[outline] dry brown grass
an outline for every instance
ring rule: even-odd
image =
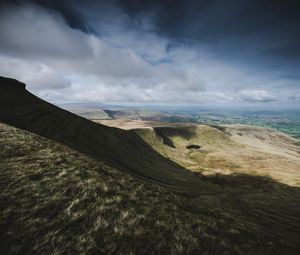
[[[196,126],[187,126],[171,127],[175,129],[193,129],[193,135],[189,138],[179,135],[166,135],[173,145],[173,148],[164,144],[161,138],[151,129],[135,130],[139,135],[158,152],[188,169],[208,175],[219,173],[227,174],[240,173],[253,174],[263,176],[269,176],[277,180],[290,185],[299,185],[300,181],[300,159],[299,155],[300,149],[297,140],[277,131],[271,129],[242,125],[231,125],[223,126],[223,130],[208,126],[202,125]],[[201,149],[192,149],[190,150],[185,147],[190,144],[196,144],[201,145]]]
[[[287,187],[281,187],[269,180],[246,177],[226,178],[219,176],[207,181],[215,183],[215,188],[193,199],[177,195],[158,186],[134,178],[102,163],[89,158],[56,142],[1,124],[0,129],[0,185],[1,189],[0,204],[1,254],[114,254],[163,254],[279,254],[283,251],[292,254],[298,252],[297,239],[297,213],[299,209],[294,202],[298,195]],[[266,227],[262,225],[267,207],[276,218],[270,217]],[[279,197],[283,195],[290,197],[283,202]],[[287,210],[286,206],[296,206]],[[274,224],[274,220],[278,220],[280,224]],[[282,229],[282,219],[286,227]],[[278,233],[278,228],[282,231],[282,235]]]

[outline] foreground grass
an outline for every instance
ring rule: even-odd
[[[193,199],[178,195],[156,185],[141,181],[104,164],[83,155],[60,144],[1,123],[0,128],[0,234],[1,254],[77,254],[81,253],[94,254],[260,254],[298,254],[299,221],[297,214],[299,207],[298,192],[287,187],[277,186],[266,179],[251,179],[247,177],[225,178],[220,177],[208,180],[214,188]],[[258,216],[268,214],[266,219]],[[283,213],[286,221],[281,220]],[[276,221],[281,223],[276,226]]]

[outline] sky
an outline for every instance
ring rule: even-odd
[[[68,102],[134,103],[151,104],[175,104],[252,105],[300,106],[300,2],[295,0],[188,0],[112,0],[108,1],[84,0],[67,0],[55,1],[45,0],[19,1],[0,1],[0,75],[19,79],[27,84],[27,89],[46,100],[59,103]]]

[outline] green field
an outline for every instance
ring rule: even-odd
[[[229,109],[225,110],[221,109],[217,110],[211,109],[207,109],[195,108],[191,107],[184,110],[174,110],[170,111],[164,110],[163,112],[175,115],[173,120],[178,121],[180,116],[185,116],[185,119],[180,119],[182,120],[191,122],[209,124],[213,125],[220,124],[239,124],[256,125],[266,127],[270,127],[275,129],[286,133],[296,138],[300,139],[300,111],[295,109],[296,110],[251,110],[243,109],[239,110]]]

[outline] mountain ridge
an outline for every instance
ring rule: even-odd
[[[93,122],[69,112],[47,102],[35,96],[26,90],[24,84],[17,81],[9,79],[4,85],[0,84],[1,99],[0,106],[0,121],[11,125],[43,136],[50,139],[55,140],[99,160],[103,160],[107,163],[124,171],[128,171],[137,177],[155,182],[171,189],[176,192],[181,192],[194,195],[206,185],[201,180],[184,168],[165,158],[155,151],[136,134],[131,132],[109,127],[99,124]],[[11,89],[7,89],[7,84],[13,84]]]

